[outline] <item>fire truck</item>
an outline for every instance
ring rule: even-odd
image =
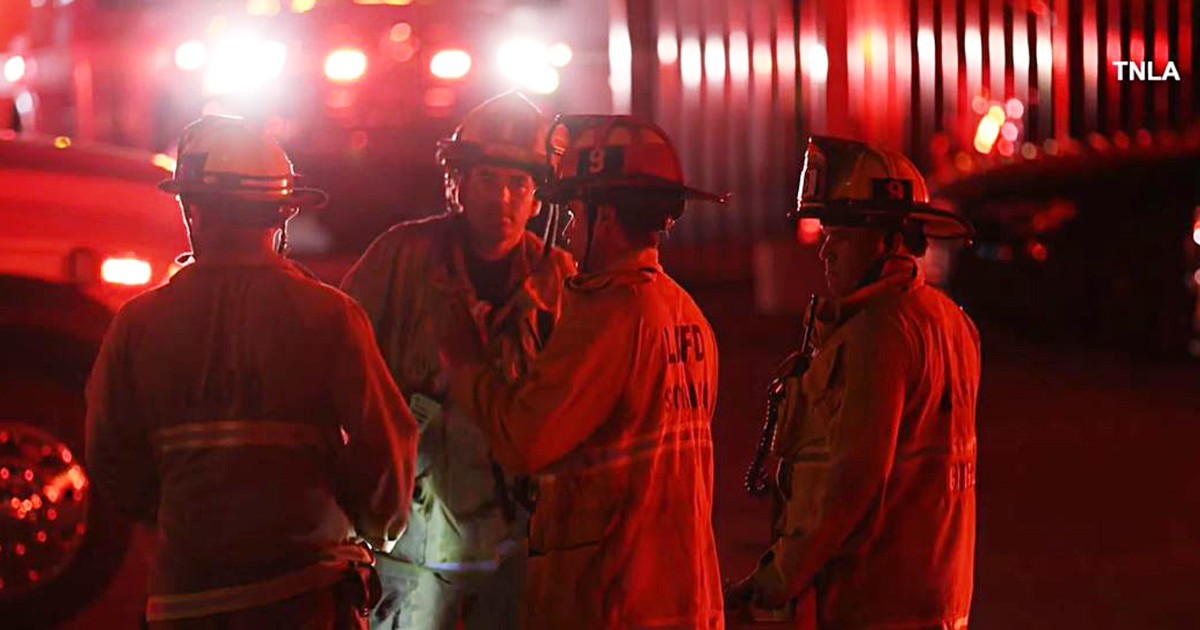
[[[440,176],[433,158],[436,141],[448,135],[461,115],[484,99],[511,87],[523,90],[552,112],[568,106],[563,95],[587,93],[569,89],[576,51],[566,42],[578,28],[566,16],[580,13],[555,0],[32,0],[20,82],[19,121],[25,130],[170,153],[182,126],[207,112],[240,115],[259,122],[284,145],[309,183],[329,190],[333,201],[324,221],[338,242],[356,250],[393,221],[441,208]],[[599,37],[594,48],[607,44]]]

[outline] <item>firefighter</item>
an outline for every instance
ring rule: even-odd
[[[486,438],[462,409],[446,403],[445,376],[439,362],[444,325],[458,308],[470,312],[486,338],[490,359],[507,380],[521,376],[546,342],[558,316],[562,283],[574,267],[566,251],[548,246],[525,227],[542,206],[534,197],[536,187],[549,173],[551,159],[563,149],[547,139],[550,121],[521,94],[509,92],[483,103],[467,114],[451,138],[439,144],[438,156],[443,168],[448,212],[432,219],[398,224],[377,239],[347,275],[342,285],[368,312],[382,354],[401,390],[409,397],[420,426],[419,463],[411,526],[392,556],[379,559],[385,594],[372,619],[375,628],[454,629],[460,621],[468,628],[515,629],[526,554],[528,519],[520,480],[504,474],[490,456]]]
[[[661,268],[657,248],[660,238],[683,213],[686,198],[722,199],[684,185],[678,156],[664,132],[652,124],[626,115],[570,118],[571,138],[556,180],[541,193],[549,202],[569,204],[573,218],[566,229],[570,251],[580,262],[581,274],[568,280],[561,321],[546,347],[523,378],[512,381],[484,365],[469,326],[460,326],[447,358],[454,370],[451,399],[467,408],[489,438],[494,455],[510,472],[536,474],[537,502],[531,523],[530,554],[523,606],[523,627],[534,629],[722,628],[723,622],[719,575],[712,523],[712,417],[717,394],[718,354],[713,332],[697,305]]]
[[[727,608],[797,606],[796,627],[843,628],[966,628],[971,599],[975,524],[976,401],[980,375],[980,339],[974,324],[953,301],[925,283],[920,262],[930,238],[969,239],[972,227],[957,214],[930,205],[925,181],[910,160],[895,152],[843,139],[816,137],[809,139],[793,219],[819,219],[825,234],[820,253],[832,298],[816,304],[816,348],[807,371],[789,378],[775,438],[775,454],[781,461],[776,477],[781,505],[774,528],[775,538],[754,572],[727,592]]]
[[[150,628],[365,627],[372,578],[370,550],[354,541],[356,536],[382,550],[393,546],[405,527],[415,462],[416,424],[377,353],[368,319],[350,297],[312,279],[279,254],[278,234],[300,207],[322,202],[324,192],[296,187],[291,163],[280,147],[238,118],[206,117],[188,126],[180,142],[176,174],[159,187],[178,196],[193,249],[194,263],[182,267],[168,283],[129,302],[113,319],[87,386],[87,459],[98,492],[110,496],[123,511],[158,528],[158,552],[152,567],[146,615]]]

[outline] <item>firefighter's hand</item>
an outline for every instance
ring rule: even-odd
[[[756,590],[753,581],[752,575],[737,582],[726,581],[723,585],[724,607],[726,616],[730,621],[739,620],[749,620],[749,610],[756,594]]]

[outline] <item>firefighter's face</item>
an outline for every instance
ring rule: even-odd
[[[824,239],[819,254],[825,268],[826,281],[833,295],[839,297],[847,295],[857,288],[875,262],[885,251],[884,236],[880,231],[867,228],[825,226],[824,231]]]
[[[529,219],[536,214],[539,205],[534,196],[534,182],[532,176],[524,170],[504,166],[482,165],[471,169],[467,176],[461,201],[472,240],[486,247],[497,247],[506,252],[519,243]]]

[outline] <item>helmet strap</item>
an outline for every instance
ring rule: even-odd
[[[543,258],[548,258],[552,249],[556,244],[559,231],[558,225],[559,221],[559,204],[547,204],[546,213],[546,224],[543,239]]]
[[[593,248],[593,242],[594,230],[598,215],[598,205],[593,201],[585,201],[586,223],[586,239],[584,257],[580,264],[580,268],[581,272],[586,273],[590,272],[590,258]]]
[[[278,242],[276,245],[276,254],[282,257],[287,257],[289,250],[287,235],[287,226],[289,221],[299,213],[299,209],[294,207],[289,207],[285,212],[281,213],[280,220],[277,225],[280,232]]]
[[[896,246],[894,245],[895,235],[899,234],[903,235],[903,228],[885,230],[883,237],[884,250],[872,263],[862,279],[854,289],[858,290],[876,282],[881,278],[884,267],[888,260],[895,256],[897,252]]]
[[[467,172],[463,169],[452,166],[447,166],[444,175],[444,188],[446,200],[447,210],[450,214],[462,214],[464,210],[462,202],[462,194],[466,184]]]

